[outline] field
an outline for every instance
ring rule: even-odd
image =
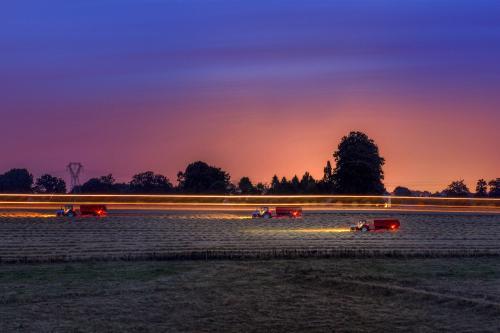
[[[208,332],[222,331],[245,332],[417,331],[422,332],[445,331],[496,332],[500,330],[500,214],[381,211],[308,212],[300,219],[251,220],[248,211],[203,212],[198,211],[113,211],[107,218],[55,218],[52,213],[39,211],[3,211],[0,219],[0,332],[93,332],[97,331]],[[400,218],[401,230],[394,232],[353,233],[347,228],[358,219],[383,216]]]
[[[118,212],[106,218],[58,218],[40,213],[23,214],[17,213],[5,213],[0,216],[0,262],[36,262],[123,259],[128,260],[151,259],[273,258],[330,257],[399,256],[461,256],[500,255],[500,214],[494,214],[373,212],[369,213],[349,212],[307,213],[300,219],[253,220],[248,218],[248,212],[152,212]],[[402,221],[401,229],[397,232],[353,233],[348,230],[349,225],[360,219],[379,216],[396,217]]]
[[[295,332],[299,331],[320,332],[436,332],[497,332],[500,328],[500,257],[481,257],[477,258],[425,258],[397,259],[393,258],[359,259],[338,258],[322,259],[268,260],[167,261],[56,263],[48,264],[0,264],[0,332],[116,332],[134,331],[149,332]]]

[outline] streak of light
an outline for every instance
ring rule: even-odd
[[[337,228],[316,228],[284,229],[275,228],[263,229],[262,228],[256,229],[251,229],[245,231],[247,232],[259,234],[265,234],[288,233],[286,234],[295,233],[344,233],[351,232],[350,228],[339,227]]]
[[[221,207],[230,206],[253,207],[258,206],[258,203],[215,203],[193,202],[181,202],[177,203],[169,202],[125,202],[105,201],[98,204],[111,205],[126,205],[137,206],[141,205],[146,206],[217,206]],[[320,207],[330,207],[334,208],[366,206],[373,207],[378,207],[386,209],[391,209],[379,203],[265,203],[266,206],[291,206]],[[444,205],[422,204],[392,204],[391,208],[404,207],[424,207],[447,208],[481,208],[500,209],[500,206],[490,205]],[[96,202],[78,202],[74,203],[68,202],[36,201],[23,202],[21,201],[0,201],[0,205],[4,204],[7,205],[58,205],[71,204],[75,205],[96,204]]]
[[[340,233],[349,232],[351,231],[350,228],[317,228],[313,229],[292,229],[288,231],[299,233]]]
[[[56,215],[54,214],[48,214],[32,212],[10,212],[8,213],[0,213],[0,218],[47,218],[56,217]]]
[[[397,200],[403,199],[414,200],[443,200],[447,201],[451,200],[472,201],[500,201],[500,198],[461,198],[439,197],[418,197],[396,196],[384,196],[362,195],[155,195],[149,195],[145,194],[141,195],[131,194],[80,194],[76,195],[70,194],[17,194],[1,194],[0,197],[71,197],[75,198],[94,197],[104,197],[143,198],[207,198],[205,199],[215,198],[234,199],[245,198],[260,199],[265,200],[268,198],[305,198],[310,199],[319,198],[326,199],[324,198],[339,199],[345,198],[352,199],[379,199],[384,200],[388,199]]]

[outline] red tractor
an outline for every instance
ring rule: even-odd
[[[351,231],[359,231],[363,232],[374,231],[379,231],[383,230],[394,231],[398,230],[400,227],[400,221],[397,219],[384,218],[380,219],[376,219],[367,221],[368,220],[361,220],[355,225],[351,226]]]
[[[252,218],[278,218],[282,217],[297,218],[302,216],[302,208],[298,207],[276,207],[274,213],[267,207],[262,207],[255,210],[252,214]]]
[[[101,217],[107,215],[107,208],[105,205],[95,204],[82,204],[78,209],[74,209],[73,205],[67,205],[56,212],[57,216],[69,217],[82,216],[94,216]]]

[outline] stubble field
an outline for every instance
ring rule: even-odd
[[[39,213],[25,214],[0,214],[0,262],[32,262],[125,259],[129,260],[150,259],[271,258],[391,256],[465,256],[500,255],[500,214],[428,213],[375,212],[371,213],[348,212],[308,213],[301,219],[265,219],[253,220],[248,218],[248,213],[239,212],[141,212],[113,214],[105,218],[57,218]],[[383,217],[398,217],[401,221],[401,229],[396,232],[353,233],[348,230],[349,225],[362,218]]]

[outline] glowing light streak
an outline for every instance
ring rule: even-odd
[[[320,229],[316,228],[314,229],[293,229],[289,230],[290,232],[303,233],[343,233],[352,231],[349,229],[351,228],[322,228]]]
[[[0,194],[0,197],[53,197],[57,198],[61,197],[74,198],[99,197],[135,198],[200,198],[209,199],[218,198],[234,200],[241,199],[253,199],[266,200],[270,198],[276,198],[313,199],[369,199],[388,200],[389,198],[396,201],[404,199],[407,200],[419,201],[426,200],[437,201],[441,200],[446,201],[473,201],[471,202],[489,201],[500,202],[500,198],[460,198],[438,197],[422,197],[392,196],[355,195],[169,195],[147,195],[125,194],[81,194],[77,195],[69,194],[17,194]]]

